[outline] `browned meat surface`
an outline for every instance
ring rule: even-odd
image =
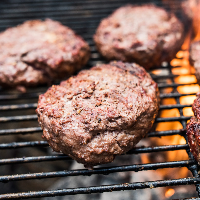
[[[61,78],[69,76],[86,64],[89,58],[89,46],[83,39],[75,34],[71,29],[53,20],[48,19],[44,21],[36,20],[32,21],[28,21],[16,27],[10,28],[0,34],[0,85],[12,87],[23,86],[32,86],[40,84],[48,83],[57,78]]]
[[[66,153],[74,159],[88,167],[113,161],[116,155],[126,153],[145,136],[152,126],[158,111],[159,103],[159,94],[157,84],[152,80],[150,76],[143,68],[136,64],[132,64],[119,62],[111,62],[113,63],[100,65],[88,70],[81,71],[77,76],[72,77],[58,85],[51,86],[45,94],[40,95],[37,109],[38,119],[43,131],[43,135],[54,151]]]
[[[151,5],[136,6],[128,5],[129,6],[122,7],[118,9],[111,15],[107,18],[103,19],[98,27],[94,36],[94,39],[97,47],[103,56],[109,60],[115,59],[130,62],[135,62],[139,64],[147,69],[153,66],[159,66],[164,61],[169,61],[174,58],[178,50],[180,49],[183,42],[183,38],[184,32],[182,23],[176,18],[174,14],[167,13],[164,9]]]
[[[200,41],[195,41],[197,42],[193,42],[190,47],[190,61],[191,65],[193,65],[195,69],[195,73],[198,83],[200,83]]]
[[[193,111],[194,113],[194,117],[192,117],[190,121],[187,125],[187,132],[188,142],[190,147],[190,151],[191,151],[194,157],[198,162],[200,165],[200,93],[198,93],[196,98],[192,106]]]

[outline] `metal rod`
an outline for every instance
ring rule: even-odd
[[[0,117],[0,122],[4,122],[19,121],[35,120],[39,119],[37,117],[37,115],[23,115],[21,116],[12,116],[4,117]],[[177,121],[187,120],[191,118],[191,116],[179,116],[181,117],[177,117],[161,118],[157,118],[156,117],[155,122],[162,122]]]
[[[31,127],[29,128],[24,128],[12,129],[8,129],[0,130],[0,136],[3,135],[19,134],[30,134],[38,132],[41,132],[42,131],[41,127]]]
[[[195,160],[186,160],[184,161],[166,162],[160,163],[142,164],[134,165],[130,165],[117,167],[99,168],[91,170],[83,169],[74,170],[66,171],[67,170],[52,172],[47,172],[35,173],[10,175],[4,176],[0,176],[0,182],[16,181],[23,180],[51,178],[57,177],[76,176],[84,175],[85,176],[89,176],[95,174],[104,174],[106,175],[112,173],[130,171],[134,171],[153,170],[164,168],[177,167],[186,167],[193,164],[197,164]]]
[[[16,110],[27,109],[34,108],[34,110],[37,106],[37,103],[29,103],[31,104],[26,104],[12,105],[6,105],[0,106],[0,111],[3,110]]]
[[[4,194],[0,195],[0,199],[18,199],[44,197],[62,196],[64,195],[85,194],[97,193],[108,192],[118,191],[125,190],[132,190],[150,188],[162,187],[173,186],[186,185],[190,185],[198,183],[200,183],[200,178],[186,178],[182,179],[165,180],[157,181],[140,182],[132,183],[127,183],[115,185],[108,185],[91,187],[83,188],[63,189],[47,191],[33,191],[29,192],[17,193]]]
[[[14,164],[25,163],[40,162],[47,161],[64,160],[70,160],[72,159],[68,156],[64,155],[56,155],[52,156],[41,156],[33,157],[35,156],[29,157],[16,158],[0,159],[0,165]]]
[[[26,104],[10,105],[4,105],[0,106],[0,111],[3,110],[1,111],[11,110],[15,110],[30,109],[36,109],[37,107],[37,103],[29,103],[31,104]],[[171,104],[173,105],[160,105],[160,110],[165,109],[181,108],[187,107],[191,107],[191,104],[187,105],[175,104],[176,105]]]

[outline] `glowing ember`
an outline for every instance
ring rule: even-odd
[[[148,163],[150,163],[149,158],[147,154],[142,154],[141,156],[141,160],[143,164]]]
[[[172,196],[175,192],[174,189],[171,188],[167,190],[165,194],[165,197],[168,198]]]

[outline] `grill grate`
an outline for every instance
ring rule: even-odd
[[[47,87],[40,87],[29,90],[24,94],[17,93],[16,91],[7,91],[0,88],[0,165],[1,169],[0,178],[0,185],[5,187],[9,184],[15,187],[4,191],[9,191],[0,195],[0,199],[11,199],[32,198],[67,195],[97,193],[125,190],[131,190],[172,186],[189,185],[195,185],[197,193],[196,197],[200,197],[200,178],[198,174],[198,167],[196,162],[190,152],[188,144],[174,144],[162,146],[138,146],[127,153],[132,155],[149,153],[147,154],[182,150],[188,152],[189,160],[178,160],[143,164],[125,165],[96,168],[92,170],[81,169],[77,170],[65,170],[58,168],[49,169],[49,161],[53,166],[60,162],[65,163],[71,163],[72,159],[66,155],[50,153],[47,142],[40,139],[42,131],[37,122],[37,117],[34,111],[37,106],[37,99],[40,94],[46,91]],[[72,28],[86,39],[91,47],[91,58],[87,68],[99,63],[105,62],[98,53],[92,40],[92,36],[101,19],[109,14],[118,7],[127,3],[148,3],[149,1],[128,1],[112,0],[108,1],[92,0],[83,1],[77,0],[71,1],[57,0],[59,1],[49,0],[37,0],[33,1],[25,0],[10,0],[1,2],[0,7],[1,16],[0,23],[0,29],[1,31],[8,27],[16,25],[26,20],[35,19],[43,19],[47,17],[60,21],[64,24]],[[18,188],[17,185],[21,181],[31,180],[33,182],[37,180],[40,186],[47,179],[50,185],[54,183],[54,178],[59,177],[82,176],[88,176],[96,174],[101,174],[106,175],[118,172],[126,172],[130,171],[134,172],[172,168],[181,168],[185,167],[192,172],[193,177],[187,177],[183,179],[176,179],[156,181],[138,182],[109,185],[104,185],[82,188],[50,190],[37,188],[37,191],[27,192]],[[173,98],[176,104],[161,104],[160,111],[175,109],[179,111],[179,116],[167,117],[157,117],[156,124],[170,122],[180,122],[182,128],[177,130],[155,131],[148,134],[147,140],[160,137],[164,138],[170,136],[179,135],[185,138],[185,131],[187,120],[191,117],[183,115],[183,109],[191,107],[190,105],[180,103],[181,97],[195,95],[195,92],[187,93],[179,93],[177,87],[184,86],[196,85],[196,82],[187,84],[176,83],[175,79],[180,76],[172,73],[172,70],[180,67],[168,65],[156,69],[168,75],[159,74],[155,75],[152,70],[150,73],[158,85],[161,92],[160,96],[162,100]],[[29,172],[21,167],[30,163],[33,172]],[[37,163],[44,165],[44,168],[48,168],[49,172],[38,169]],[[175,9],[180,3],[180,1],[172,1]],[[10,174],[4,172],[5,167],[10,169]],[[161,1],[151,1],[161,6]],[[23,169],[19,172],[18,167]],[[170,88],[170,92],[165,91]],[[35,153],[35,150],[40,152]],[[181,76],[187,76],[187,74]]]

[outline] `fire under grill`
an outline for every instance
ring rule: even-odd
[[[80,194],[84,195],[92,193],[98,193],[130,190],[143,192],[149,188],[153,190],[159,188],[193,187],[195,192],[186,198],[194,198],[200,197],[200,178],[198,174],[198,166],[189,150],[189,147],[186,141],[186,132],[185,130],[187,122],[190,118],[187,112],[188,108],[191,114],[191,99],[189,103],[184,101],[184,97],[194,99],[197,91],[193,89],[198,87],[195,78],[193,81],[194,73],[193,69],[184,71],[185,60],[184,55],[188,53],[184,48],[171,63],[164,63],[161,67],[153,69],[149,71],[153,78],[158,84],[160,91],[161,104],[159,115],[156,119],[154,129],[149,133],[147,138],[140,142],[137,147],[128,152],[127,159],[137,159],[130,164],[123,162],[125,155],[117,156],[121,162],[114,161],[112,165],[103,165],[96,167],[92,170],[88,170],[81,166],[77,169],[71,168],[73,162],[71,158],[65,155],[52,152],[46,141],[42,140],[41,135],[42,131],[38,124],[35,112],[38,96],[46,91],[47,87],[40,86],[29,90],[23,94],[13,90],[8,90],[0,89],[0,194],[0,199],[9,199],[38,198]],[[0,30],[2,31],[9,27],[14,26],[27,20],[49,18],[57,20],[73,29],[85,39],[90,44],[91,50],[91,58],[86,68],[89,68],[97,64],[106,62],[98,53],[93,42],[92,37],[101,19],[107,16],[115,9],[127,3],[149,3],[149,1],[92,0],[83,1],[77,0],[71,1],[57,0],[59,1],[50,0],[36,1],[22,0],[10,0],[8,1],[2,1],[0,5]],[[101,179],[120,172],[133,174],[143,172],[154,173],[161,170],[169,170],[169,173],[174,173],[173,169],[179,169],[176,171],[180,171],[184,168],[187,172],[185,177],[181,177],[163,175],[161,179],[150,179],[143,181],[136,179],[130,179],[120,183],[103,184],[77,187],[66,186],[55,189],[52,185],[62,177],[69,178],[74,177],[75,178],[89,179],[96,175],[103,175]],[[154,141],[165,141],[165,138],[171,138],[178,136],[180,140],[168,140],[162,143]],[[160,1],[150,1],[158,6],[167,6]],[[167,159],[170,153],[178,152],[174,159]],[[181,1],[172,1],[175,10]],[[179,152],[184,152],[187,159],[181,159]],[[189,77],[189,81],[181,82],[181,80]],[[144,158],[147,158],[146,163]],[[167,197],[164,199],[171,199]]]

